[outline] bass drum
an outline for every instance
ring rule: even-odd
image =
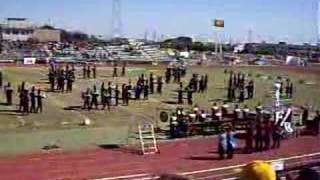
[[[170,117],[168,113],[168,112],[163,111],[161,112],[160,113],[160,121],[164,123],[168,122]]]

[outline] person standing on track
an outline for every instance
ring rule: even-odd
[[[31,89],[31,91],[29,95],[30,95],[31,104],[30,111],[32,113],[36,113],[36,99],[35,88],[34,85]]]
[[[92,69],[93,75],[93,79],[96,79],[96,65],[94,65]]]
[[[124,60],[122,67],[121,75],[123,78],[126,74],[126,63]]]
[[[227,158],[230,159],[232,159],[234,154],[234,150],[236,146],[236,144],[234,136],[235,133],[232,130],[232,128],[229,124],[222,132],[219,136],[218,148],[219,156],[221,160],[225,158],[225,154],[227,154]]]
[[[10,105],[8,106],[12,105],[12,101],[13,87],[12,89],[11,84],[9,81],[6,87],[5,86],[5,91],[6,97],[7,105]]]
[[[42,101],[43,98],[45,98],[45,96],[43,96],[40,89],[38,89],[37,96],[36,95],[37,103],[36,112],[39,113],[39,112],[42,113],[43,106]]]

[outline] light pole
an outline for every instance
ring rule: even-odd
[[[221,40],[219,36],[219,31],[224,28],[224,20],[222,19],[215,19],[214,21],[215,37],[215,41],[214,39],[215,45],[215,52],[216,56],[220,58],[220,60],[223,60],[223,53],[222,44]]]

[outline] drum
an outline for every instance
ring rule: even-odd
[[[194,113],[190,114],[189,113],[189,117],[190,117],[192,121],[195,121],[196,117],[196,114],[192,114]]]
[[[207,114],[203,113],[202,115],[201,113],[201,117],[204,119],[208,118],[207,117]]]
[[[169,118],[170,118],[168,113],[164,111],[163,111],[161,112],[160,113],[160,121],[164,123],[168,122]]]

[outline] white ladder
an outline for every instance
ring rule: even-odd
[[[160,153],[157,145],[155,133],[153,124],[147,124],[149,125],[144,125],[142,128],[141,125],[138,125],[139,135],[140,142],[141,146],[142,152],[143,155],[150,154]]]

